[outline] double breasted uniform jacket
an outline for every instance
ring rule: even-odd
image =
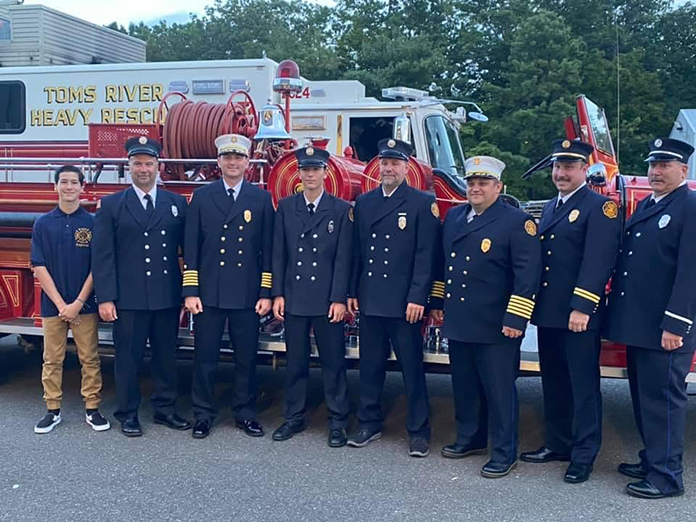
[[[443,246],[431,295],[431,308],[445,310],[444,336],[459,341],[473,343],[499,343],[506,339],[501,332],[503,325],[524,331],[533,311],[539,281],[540,253],[539,241],[535,224],[528,214],[504,203],[499,199],[484,212],[467,224],[467,216],[472,208],[468,204],[455,207],[448,213],[443,226]]]
[[[324,192],[314,214],[310,216],[302,193],[281,200],[275,217],[272,271],[274,275],[271,295],[285,297],[285,311],[292,315],[315,316],[326,316],[332,302],[345,303],[347,298],[351,274],[353,231],[352,208],[349,203]]]
[[[599,329],[601,321],[601,314],[604,308],[605,291],[619,248],[622,221],[619,217],[618,207],[614,202],[584,186],[569,198],[563,206],[556,210],[557,198],[552,199],[545,205],[539,225],[543,265],[540,287],[532,323],[541,327],[567,329],[571,311],[576,310],[590,315],[588,329]]]
[[[271,270],[274,211],[269,193],[243,180],[237,199],[232,202],[221,179],[195,190],[190,204],[184,244],[184,297],[198,296],[204,305],[225,309],[243,309],[254,308],[259,298],[270,298],[272,282]]]
[[[136,310],[158,310],[180,306],[182,280],[178,257],[183,241],[187,207],[185,198],[158,187],[154,212],[150,218],[132,187],[102,199],[100,208],[96,215],[92,253],[92,268],[96,295],[99,303],[114,301],[119,309]]]
[[[353,275],[350,296],[358,298],[361,314],[395,318],[403,318],[408,303],[426,305],[432,279],[435,253],[438,244],[440,228],[439,213],[436,202],[432,196],[411,187],[404,182],[386,199],[381,186],[358,197],[355,206],[355,231]]]

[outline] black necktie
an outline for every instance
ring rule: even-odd
[[[315,207],[314,203],[308,203],[307,207],[308,209],[309,215],[312,216],[315,214]]]
[[[154,212],[154,206],[151,195],[149,194],[145,194],[144,198],[147,202],[146,207],[146,212],[149,218]]]
[[[555,208],[555,211],[557,211],[562,207],[564,203],[562,199],[559,199],[557,204]]]
[[[227,190],[231,206],[235,201],[234,192],[235,194],[235,192],[233,188],[230,188]]]
[[[644,210],[647,210],[656,204],[656,203],[655,199],[651,196],[649,200],[646,204],[644,208]]]

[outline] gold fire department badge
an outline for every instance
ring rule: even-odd
[[[481,163],[481,159],[479,157],[475,157],[474,159],[474,163],[475,165],[479,165]]]
[[[79,228],[75,230],[74,236],[76,242],[76,246],[81,247],[89,247],[92,237],[92,231],[87,228]]]
[[[618,207],[614,201],[608,201],[604,203],[602,208],[604,215],[612,220],[618,216]]]
[[[351,206],[349,209],[348,213],[348,217],[351,222],[354,222],[354,208]]]
[[[147,143],[147,138],[145,136],[141,136],[139,139],[139,143],[144,145],[145,144]]]
[[[568,140],[564,140],[562,143],[562,147],[565,149],[567,149],[571,147],[571,142]]]
[[[314,154],[314,149],[311,147],[307,147],[306,151],[306,155],[309,156],[315,155]]]
[[[399,229],[403,230],[406,228],[407,224],[407,220],[405,215],[398,217],[398,225]]]
[[[436,202],[433,202],[431,205],[431,213],[432,213],[434,217],[439,218],[440,216],[439,208]]]
[[[246,223],[247,223],[251,222],[252,218],[252,214],[250,210],[249,211],[248,209],[244,211],[244,219]]]
[[[569,222],[573,223],[574,222],[576,221],[580,214],[579,210],[575,209],[571,211],[568,217]]]
[[[536,225],[534,221],[530,219],[526,221],[524,226],[526,233],[530,235],[531,236],[535,236],[537,233],[537,229]]]
[[[487,253],[490,249],[491,245],[491,240],[488,238],[484,238],[481,243],[480,248],[483,253]]]

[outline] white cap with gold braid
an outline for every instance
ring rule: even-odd
[[[249,157],[249,153],[252,143],[247,137],[236,134],[228,134],[219,136],[214,140],[218,151],[218,156],[229,153],[239,154],[244,156]]]
[[[476,177],[480,177],[501,180],[502,173],[506,166],[505,163],[493,157],[487,156],[475,156],[467,159],[465,163],[465,178]]]

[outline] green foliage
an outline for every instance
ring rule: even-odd
[[[298,62],[304,76],[313,79],[357,79],[365,84],[368,95],[379,96],[383,87],[399,85],[425,89],[438,96],[475,100],[489,114],[490,122],[464,125],[461,132],[466,154],[491,154],[507,162],[504,178],[508,191],[520,199],[541,199],[555,192],[546,172],[524,181],[519,176],[547,154],[551,140],[564,136],[564,119],[575,114],[575,98],[583,93],[605,109],[623,174],[644,174],[643,158],[650,138],[668,135],[679,108],[696,107],[696,6],[690,2],[674,7],[671,0],[416,0],[338,0],[334,7],[321,6],[309,0],[216,0],[202,16],[192,16],[185,24],[130,25],[127,33],[147,41],[149,61],[258,58],[265,54],[276,61],[291,58]],[[110,29],[127,31],[112,23]]]

